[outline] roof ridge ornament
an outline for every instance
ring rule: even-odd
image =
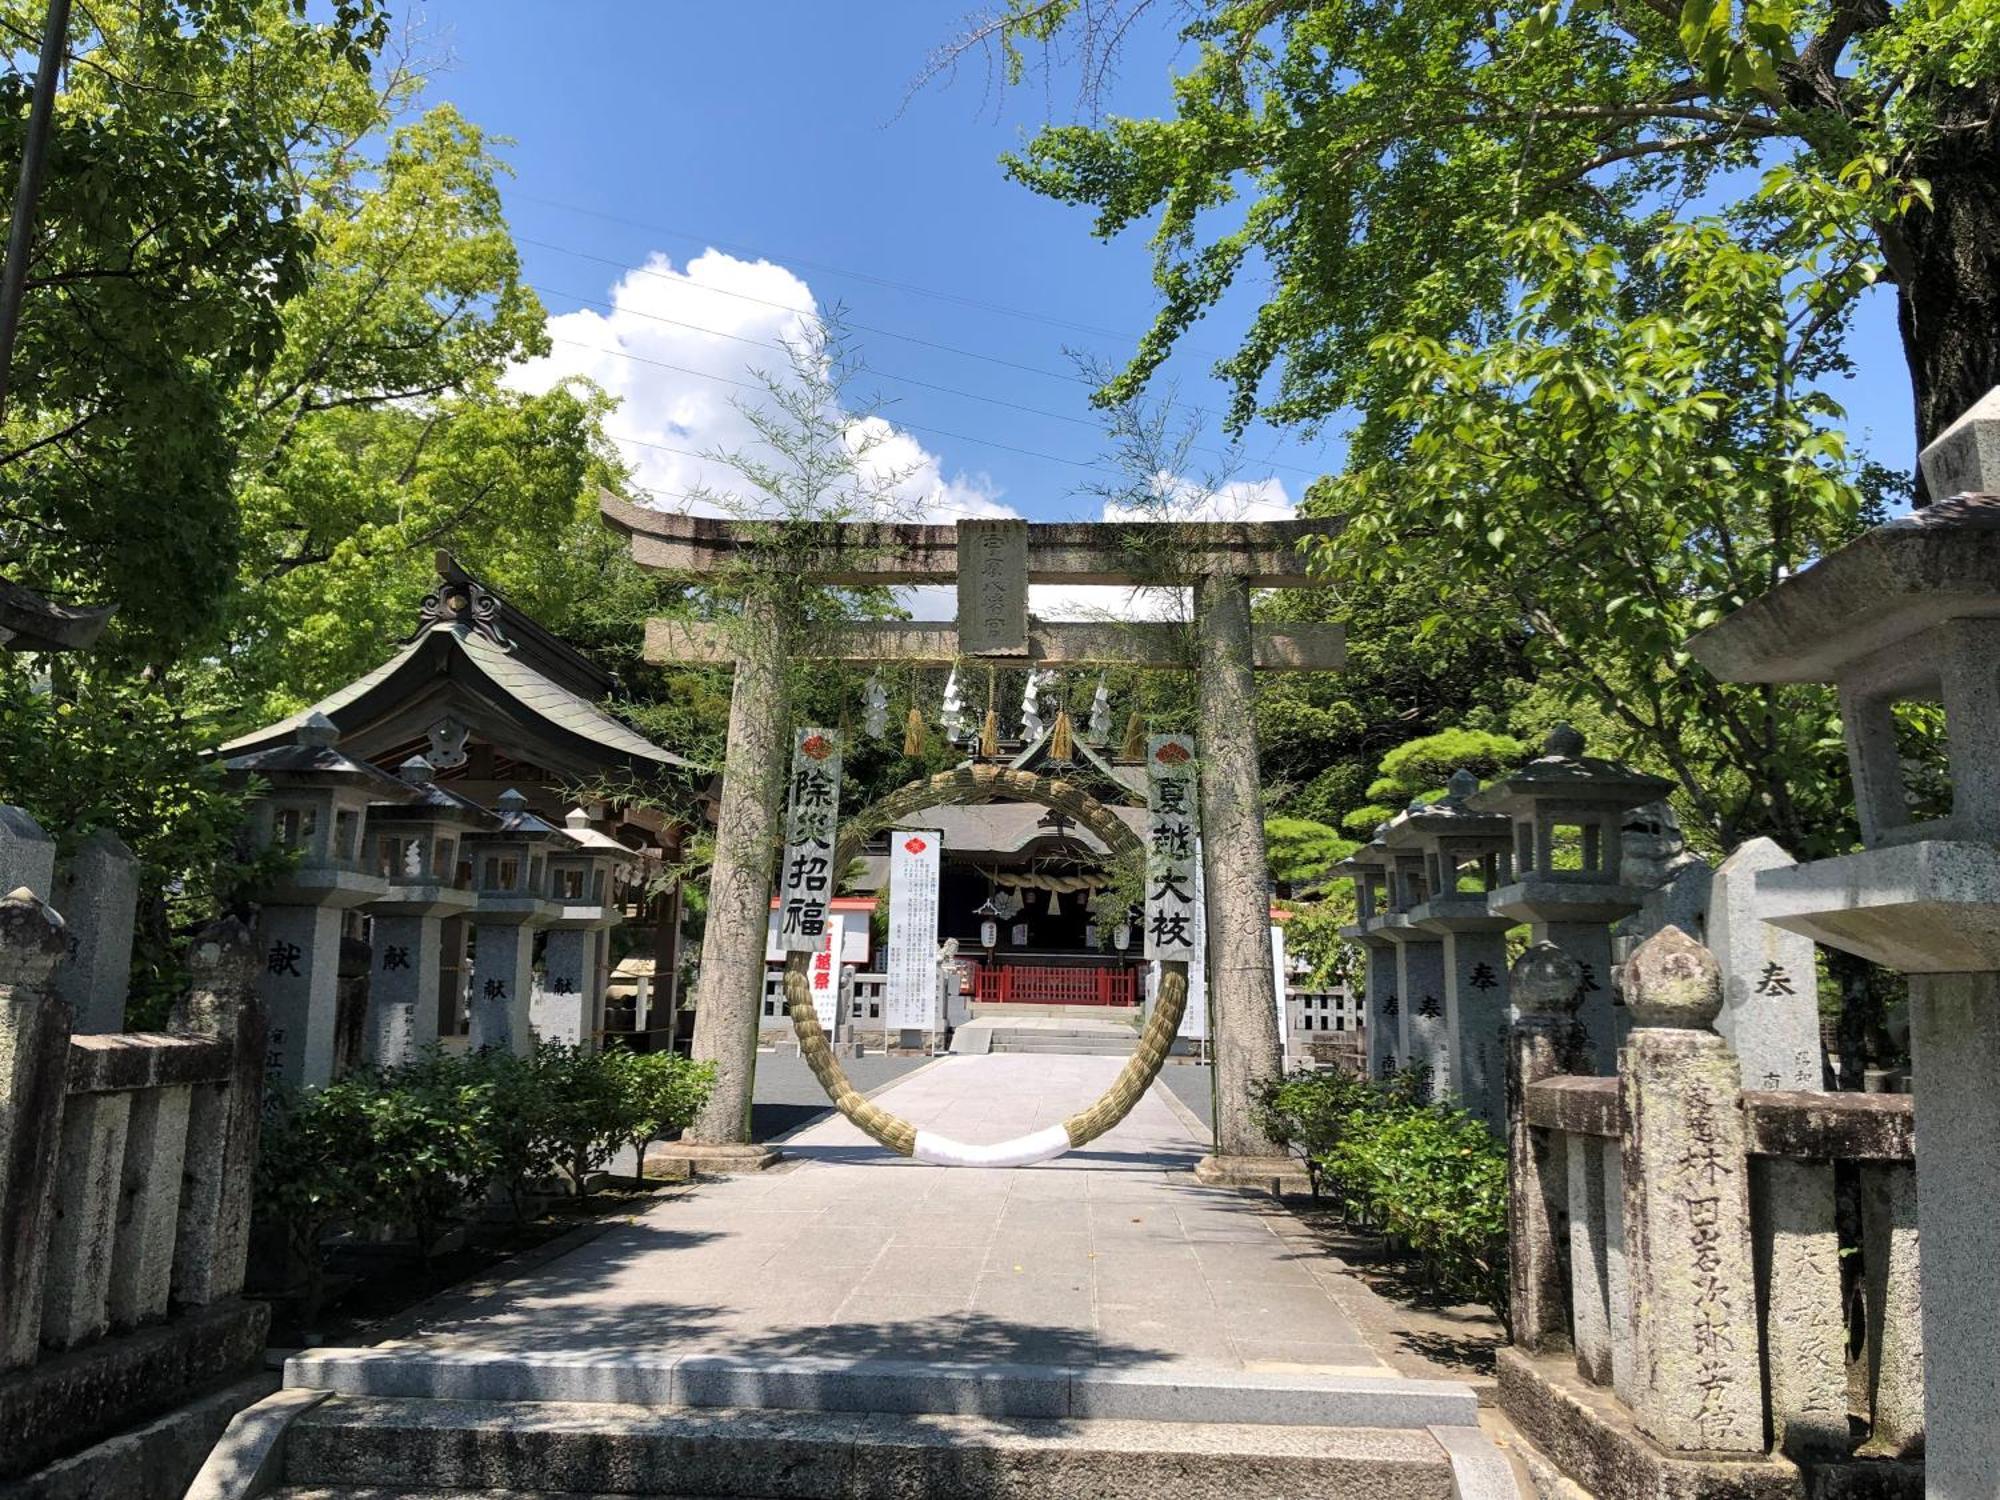
[[[499,628],[503,604],[499,595],[468,573],[449,552],[441,550],[435,555],[439,583],[420,600],[418,635],[441,624],[483,635],[508,653],[515,650],[515,643]]]

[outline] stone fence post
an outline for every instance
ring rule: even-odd
[[[35,1361],[41,1331],[43,1279],[51,1232],[57,1159],[62,1133],[71,1024],[70,1006],[53,990],[52,975],[67,945],[63,923],[54,910],[23,887],[0,899],[0,1371],[23,1367]]]
[[[100,828],[88,836],[55,867],[55,897],[69,930],[68,954],[56,977],[57,988],[73,1008],[75,1032],[83,1035],[123,1032],[129,986],[137,900],[138,861],[132,850],[112,831]]]
[[[187,1034],[214,1037],[232,1043],[232,1078],[226,1083],[195,1086],[190,1102],[188,1139],[183,1166],[184,1194],[173,1257],[172,1298],[180,1306],[202,1306],[236,1294],[243,1288],[249,1248],[252,1186],[263,1106],[267,1019],[258,993],[259,947],[251,927],[236,918],[223,918],[198,933],[191,952],[192,988],[174,1011],[173,1030]]]
[[[1633,952],[1625,974],[1634,1027],[1620,1056],[1620,1092],[1626,1125],[1623,1178],[1633,1345],[1632,1410],[1637,1427],[1669,1452],[1761,1457],[1766,1451],[1748,1183],[1748,1135],[1740,1098],[1740,1067],[1728,1045],[1712,1028],[1723,1006],[1720,970],[1706,948],[1670,926]]]
[[[1567,1308],[1568,1281],[1554,1228],[1566,1201],[1565,1164],[1556,1138],[1529,1125],[1525,1109],[1526,1087],[1563,1071],[1563,1057],[1582,972],[1575,959],[1551,942],[1533,945],[1511,968],[1509,986],[1514,1012],[1508,1034],[1507,1110],[1509,1166],[1508,1220],[1510,1251],[1510,1297],[1514,1344],[1531,1354],[1557,1353],[1570,1347]]]

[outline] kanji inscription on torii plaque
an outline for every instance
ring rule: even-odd
[[[965,655],[981,657],[1027,656],[1030,648],[1027,586],[1029,566],[1028,523],[1018,520],[968,520],[958,525],[958,646]]]

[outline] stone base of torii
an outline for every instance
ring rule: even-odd
[[[1338,523],[1041,523],[977,519],[952,526],[719,520],[656,511],[604,497],[603,517],[628,537],[636,562],[657,572],[731,586],[743,603],[729,623],[650,619],[644,653],[652,663],[735,667],[693,1042],[694,1057],[716,1063],[717,1087],[687,1138],[708,1153],[711,1172],[730,1160],[754,1169],[768,1154],[751,1144],[750,1114],[769,910],[790,724],[785,656],[852,662],[1071,668],[1095,666],[1195,671],[1201,731],[1199,783],[1217,1084],[1214,1157],[1203,1165],[1209,1179],[1266,1186],[1280,1175],[1281,1152],[1255,1122],[1254,1088],[1283,1067],[1269,939],[1269,890],[1254,715],[1256,670],[1337,670],[1345,654],[1339,627],[1313,624],[1280,633],[1252,625],[1251,590],[1308,586],[1303,542],[1334,533]],[[959,606],[955,623],[850,622],[805,642],[783,617],[758,572],[780,566],[787,584],[868,587],[956,582]],[[1192,589],[1193,661],[1185,628],[1171,623],[1043,622],[1028,613],[1028,586],[1039,583]]]

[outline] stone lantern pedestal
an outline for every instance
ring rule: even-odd
[[[459,880],[459,853],[467,836],[498,825],[495,815],[435,783],[430,762],[420,755],[404,763],[398,774],[418,800],[406,804],[371,808],[370,833],[378,873],[389,882],[386,895],[369,903],[373,938],[368,1008],[362,1055],[370,1062],[390,1067],[407,1063],[438,1038],[443,921],[472,912],[478,898],[469,882]]]
[[[579,807],[565,817],[565,831],[576,848],[550,854],[553,897],[561,911],[549,924],[543,955],[543,980],[532,995],[531,1024],[538,1039],[574,1046],[596,1046],[603,1030],[603,1009],[610,929],[620,920],[613,889],[620,871],[634,866],[636,853],[590,825],[588,815]]]
[[[1397,964],[1398,945],[1385,933],[1388,883],[1393,859],[1378,830],[1377,838],[1334,867],[1334,873],[1353,879],[1357,906],[1357,922],[1341,929],[1341,936],[1362,945],[1367,961],[1361,1012],[1366,1051],[1365,1065],[1370,1078],[1384,1078],[1397,1069],[1409,1055],[1402,1039]]]
[[[551,850],[574,847],[563,831],[532,812],[520,791],[509,789],[496,800],[499,828],[469,839],[474,851],[477,900],[473,922],[474,950],[468,1040],[473,1051],[490,1048],[525,1056],[532,1052],[534,1039],[530,1021],[535,931],[562,917],[562,906],[551,898],[547,862]]]
[[[1836,683],[1865,847],[1860,853],[1762,872],[1756,882],[1767,921],[1910,975],[1911,1052],[1918,1119],[1916,1174],[1921,1247],[1926,1493],[1941,1500],[1990,1500],[2000,1471],[2000,1243],[1993,1206],[2000,1191],[2000,858],[2000,494],[1961,494],[1871,531],[1689,642],[1696,659],[1725,681]],[[1950,778],[1950,811],[1925,819],[1910,801],[1892,710],[1906,700],[1942,704]],[[1951,494],[1950,484],[2000,491],[2000,396],[1990,396],[1923,455],[1934,493]]]
[[[1640,908],[1647,893],[1620,883],[1622,814],[1667,796],[1671,783],[1586,754],[1583,736],[1565,724],[1550,733],[1539,758],[1468,797],[1464,805],[1473,812],[1505,815],[1513,826],[1512,882],[1488,893],[1487,904],[1492,913],[1529,924],[1533,941],[1555,943],[1578,963],[1581,973],[1571,1066],[1603,1075],[1614,1072],[1619,1029],[1612,1008],[1612,924]]]
[[[335,1057],[338,970],[345,913],[384,897],[389,881],[367,870],[363,854],[363,824],[372,803],[408,801],[413,794],[403,783],[334,749],[337,729],[324,715],[314,715],[301,725],[295,743],[232,758],[224,764],[235,777],[260,777],[271,789],[252,809],[254,831],[260,844],[292,851],[297,861],[288,872],[259,891],[258,937],[263,956],[258,990],[267,1012],[267,1079],[292,1088],[319,1087],[331,1081]]]
[[[1465,1109],[1485,1120],[1497,1133],[1506,1129],[1505,1086],[1508,964],[1504,936],[1513,919],[1489,911],[1488,895],[1508,883],[1512,837],[1505,817],[1474,813],[1464,805],[1479,785],[1468,771],[1454,774],[1445,799],[1410,811],[1388,831],[1389,846],[1407,845],[1419,851],[1426,869],[1427,899],[1408,910],[1411,927],[1440,936],[1450,1086]]]

